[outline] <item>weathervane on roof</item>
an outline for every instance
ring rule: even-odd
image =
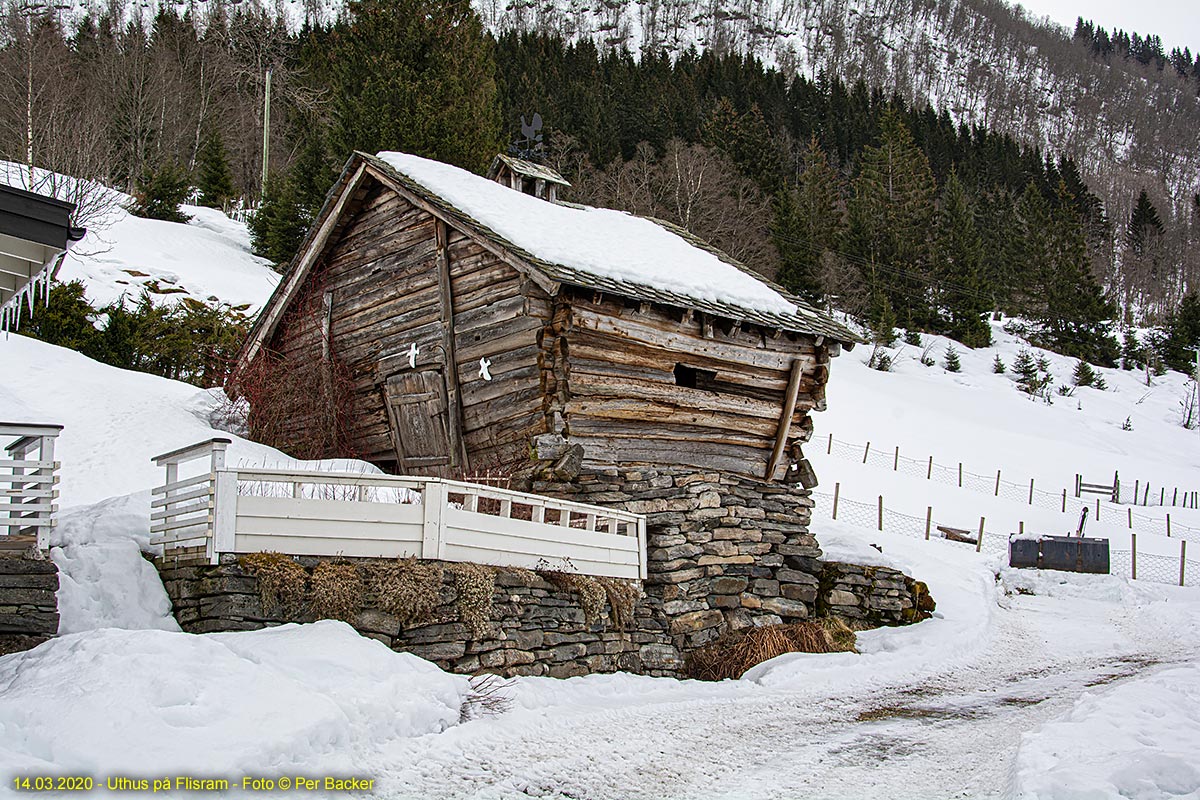
[[[521,115],[521,137],[510,144],[509,149],[509,154],[521,159],[538,162],[544,156],[543,127],[543,120],[539,113],[535,112],[532,116],[532,122],[527,122],[525,116]]]

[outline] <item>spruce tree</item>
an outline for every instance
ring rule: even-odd
[[[934,250],[934,276],[937,281],[939,309],[947,318],[940,331],[971,347],[985,347],[991,344],[991,331],[983,316],[989,311],[988,293],[982,277],[983,241],[976,226],[975,211],[956,172],[951,171],[943,191],[937,216]]]
[[[959,356],[952,343],[947,345],[945,353],[945,369],[949,372],[956,373],[961,372],[961,364]]]
[[[1073,384],[1078,387],[1089,386],[1094,385],[1096,378],[1096,374],[1093,368],[1085,361],[1079,360],[1075,367],[1072,378]]]
[[[785,288],[811,301],[818,301],[822,298],[821,267],[823,256],[840,248],[844,232],[840,181],[814,136],[803,156],[804,167],[793,190],[781,194],[776,201],[776,215],[773,233],[781,261],[778,280]]]
[[[199,193],[199,204],[208,207],[222,209],[232,200],[235,194],[232,177],[222,139],[219,133],[214,133],[206,137],[197,157],[197,171],[196,186]]]
[[[936,186],[927,158],[915,143],[898,110],[890,108],[881,116],[879,144],[864,148],[859,160],[861,166],[853,187],[853,196],[849,204],[849,222],[846,249],[861,266],[865,282],[873,297],[870,318],[878,320],[884,309],[882,300],[886,299],[892,311],[908,325],[922,325],[932,317],[931,310],[925,299],[931,259],[930,234]]]
[[[354,150],[366,151],[399,150],[475,170],[483,170],[500,148],[496,71],[492,42],[468,0],[352,0],[328,37],[324,76],[330,90],[330,147],[337,160],[343,160]]]
[[[1024,392],[1031,395],[1036,392],[1039,381],[1039,372],[1037,364],[1028,349],[1021,349],[1013,365],[1013,371],[1017,378],[1018,387]]]
[[[186,223],[190,218],[179,209],[190,191],[189,179],[185,171],[173,163],[165,163],[155,170],[148,170],[141,176],[134,194],[134,200],[129,209],[130,213],[142,217],[173,222]]]
[[[1144,349],[1138,338],[1136,332],[1128,328],[1124,333],[1121,348],[1121,360],[1120,365],[1123,370],[1130,370],[1144,367],[1145,359]]]
[[[1165,340],[1162,349],[1162,358],[1168,368],[1192,375],[1196,368],[1196,349],[1200,347],[1200,295],[1194,292],[1185,297],[1176,311],[1168,321]]]
[[[999,354],[997,353],[994,358],[992,369],[994,374],[1004,374],[1006,371],[1006,367]]]

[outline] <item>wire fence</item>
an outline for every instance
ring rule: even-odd
[[[941,539],[985,553],[1007,554],[1010,533],[986,529],[986,518],[981,518],[978,528],[963,529],[959,520],[953,525],[933,517],[931,511],[924,517],[908,515],[886,508],[881,497],[874,503],[853,500],[840,496],[840,488],[833,493],[812,492],[816,508],[828,514],[830,518],[858,527],[916,539]],[[1187,540],[1181,540],[1179,557],[1137,551],[1135,534],[1131,536],[1131,549],[1113,549],[1110,539],[1110,574],[1125,576],[1138,580],[1183,586],[1200,586],[1200,561],[1187,558]]]
[[[1078,490],[1083,481],[1076,475],[1076,485],[1070,489],[1048,490],[1036,486],[1034,477],[1020,483],[1005,479],[999,469],[993,474],[980,474],[965,469],[962,462],[952,465],[936,463],[931,455],[923,460],[901,455],[898,445],[890,449],[873,446],[871,442],[855,443],[838,440],[830,433],[826,442],[827,455],[889,470],[905,475],[992,496],[1013,502],[1066,513],[1070,507],[1081,500]],[[1200,540],[1200,528],[1173,522],[1168,512],[1165,519],[1134,512],[1131,503],[1121,507],[1097,498],[1085,500],[1091,508],[1094,501],[1094,521],[1122,521],[1131,532]],[[1118,499],[1123,496],[1130,500],[1135,491],[1146,497],[1148,485],[1138,480],[1131,486],[1116,482]],[[1178,507],[1195,508],[1200,502],[1200,492],[1183,492],[1186,504]],[[1169,505],[1181,497],[1178,490],[1169,493],[1164,489],[1160,493]]]

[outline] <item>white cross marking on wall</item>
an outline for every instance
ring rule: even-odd
[[[491,381],[492,379],[489,369],[492,364],[492,362],[485,357],[480,359],[480,370],[479,374],[481,378],[487,381]]]
[[[412,343],[407,353],[409,358],[410,368],[415,368],[416,362],[416,357],[419,352],[419,349],[416,343]]]

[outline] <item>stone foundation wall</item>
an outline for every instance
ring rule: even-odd
[[[57,634],[59,619],[56,594],[58,587],[57,567],[47,558],[31,558],[27,554],[17,555],[0,556],[0,655],[30,648]]]
[[[413,653],[449,671],[470,674],[481,670],[506,675],[543,675],[565,677],[596,672],[627,671],[655,675],[676,675],[682,665],[665,631],[666,625],[643,599],[635,607],[629,630],[621,630],[610,620],[611,608],[606,603],[598,619],[587,621],[579,594],[555,586],[538,574],[523,570],[496,569],[491,622],[483,633],[475,632],[462,621],[454,579],[446,563],[437,603],[424,623],[404,625],[400,619],[379,609],[380,601],[369,588],[363,595],[362,608],[347,621],[366,636],[380,640],[395,650]],[[303,608],[264,610],[257,578],[228,555],[220,565],[179,565],[160,559],[157,564],[181,628],[194,633],[256,629],[288,622],[305,622],[315,618]],[[366,570],[383,561],[370,559],[343,559]],[[309,571],[321,560],[298,558]]]
[[[926,585],[897,570],[881,566],[869,566],[839,562],[823,562],[820,578],[820,593],[818,599],[818,613],[827,616],[838,616],[863,622],[872,626],[909,624],[928,618],[936,606]]]
[[[645,583],[646,602],[665,623],[678,658],[732,630],[804,619],[816,614],[821,551],[808,526],[813,505],[809,491],[798,485],[769,483],[727,474],[675,469],[585,469],[569,480],[532,480],[531,492],[646,514],[648,525],[648,577]]]

